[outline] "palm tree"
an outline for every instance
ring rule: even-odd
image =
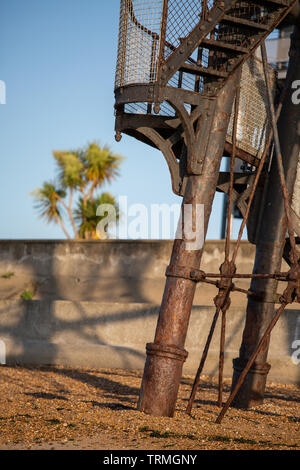
[[[46,182],[42,187],[36,190],[33,194],[36,200],[35,207],[40,211],[40,216],[45,218],[49,221],[59,223],[67,237],[70,238],[63,223],[63,218],[67,215],[72,226],[75,238],[97,238],[96,233],[96,228],[100,218],[96,216],[97,207],[102,204],[111,204],[117,209],[114,197],[107,193],[100,195],[95,195],[95,191],[106,182],[111,183],[119,174],[119,167],[123,157],[112,152],[107,146],[101,147],[96,142],[92,142],[85,147],[74,151],[53,151],[53,156],[57,165],[57,183],[50,183]],[[73,206],[76,193],[80,193],[75,212]]]
[[[53,182],[45,182],[41,188],[39,188],[32,192],[32,194],[35,200],[34,206],[38,211],[40,217],[46,219],[47,223],[53,223],[51,222],[59,223],[61,227],[68,239],[72,239],[71,238],[65,227],[63,220],[62,211],[62,206],[64,206],[64,200],[66,193],[63,189],[57,188]]]

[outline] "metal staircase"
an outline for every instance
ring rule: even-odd
[[[256,49],[298,2],[294,0],[251,1],[171,0],[121,0],[119,46],[115,88],[116,106],[116,140],[121,138],[122,132],[161,150],[168,164],[171,174],[173,191],[180,196],[184,194],[186,177],[191,174],[201,174],[209,135],[214,119],[214,102],[231,76],[236,73],[241,73],[242,67]],[[237,156],[257,167],[259,160],[258,152],[244,151],[238,144]],[[227,150],[230,154],[230,142],[226,142]],[[265,123],[259,122],[256,126],[264,127]]]
[[[270,33],[282,20],[296,1],[249,1],[209,2],[202,2],[201,19],[199,23],[172,53],[165,61],[161,60],[162,70],[157,77],[161,86],[167,86],[175,71],[198,76],[202,85],[197,91],[214,95],[217,89],[223,86],[226,80],[255,50]],[[197,57],[193,57],[194,50],[198,47]],[[192,81],[186,78],[186,88],[189,88],[187,84]],[[178,88],[182,88],[182,83],[178,83]],[[171,47],[167,45],[165,46],[167,50]]]

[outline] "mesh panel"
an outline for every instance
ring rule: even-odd
[[[207,12],[212,8],[214,1],[209,0],[206,2],[195,0],[187,0],[183,1],[177,0],[169,0],[168,5],[168,11],[166,35],[166,41],[169,46],[166,47],[165,56],[168,57],[171,53],[174,47],[177,48],[180,44],[182,39],[186,38],[189,34],[199,22],[203,13],[203,6],[205,9],[205,3]]]
[[[125,85],[133,83],[150,83],[155,80],[157,59],[159,48],[159,43],[162,15],[163,0],[121,0],[120,16],[119,39],[116,78],[115,84],[116,88]]]
[[[135,83],[153,83],[156,78],[162,29],[163,6],[167,3],[165,40],[164,55],[166,59],[180,44],[182,39],[186,37],[199,22],[202,14],[209,11],[214,4],[213,0],[161,0],[121,0],[118,53],[115,88]]]
[[[251,57],[243,66],[241,85],[240,106],[239,110],[237,134],[237,147],[258,158],[261,158],[265,147],[266,141],[270,131],[271,119],[268,113],[266,105],[268,101],[262,62],[255,57]],[[275,95],[276,83],[276,75],[275,70],[269,67],[273,92]],[[228,130],[227,141],[232,142],[232,138],[234,113],[233,111]]]

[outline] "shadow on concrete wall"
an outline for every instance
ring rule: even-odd
[[[72,302],[72,316],[77,315],[75,320],[66,319],[68,312],[64,312],[64,318],[58,318],[60,302],[46,300],[48,301],[28,301],[23,303],[15,303],[0,309],[0,315],[10,315],[15,307],[18,313],[23,312],[19,315],[18,322],[11,325],[6,320],[6,326],[0,326],[0,337],[12,339],[12,346],[10,347],[8,364],[56,364],[66,362],[75,364],[77,359],[79,365],[90,364],[105,363],[105,358],[98,360],[92,356],[97,352],[96,346],[106,346],[108,350],[103,352],[107,358],[109,354],[117,354],[120,358],[116,361],[123,369],[131,369],[138,359],[141,365],[144,361],[144,354],[130,347],[126,347],[126,340],[123,345],[114,343],[114,337],[111,342],[107,343],[107,335],[101,335],[101,326],[107,330],[117,324],[119,329],[123,328],[127,335],[131,323],[140,320],[144,323],[149,318],[154,318],[157,314],[157,308],[145,308],[139,303],[134,309],[129,304],[127,311],[115,308],[113,314],[87,316],[83,303]],[[70,349],[68,353],[64,352],[63,345]],[[84,355],[84,348],[88,349],[86,355]],[[85,357],[81,360],[80,351]],[[118,339],[122,337],[118,332]],[[100,304],[94,304],[95,308]],[[153,337],[147,340],[152,341]],[[72,353],[74,357],[70,358]]]
[[[37,242],[25,244],[25,252],[16,254],[19,264],[23,263],[31,273],[31,281],[36,285],[42,284],[43,288],[39,290],[39,301],[33,301],[18,300],[18,324],[10,324],[8,317],[5,327],[1,326],[0,333],[0,338],[11,337],[14,351],[10,351],[10,364],[38,364],[39,358],[42,364],[57,364],[61,354],[60,341],[55,342],[55,336],[65,334],[72,338],[72,332],[76,333],[76,341],[80,340],[82,349],[85,344],[113,347],[113,352],[119,356],[119,361],[124,369],[131,368],[134,357],[144,363],[144,354],[127,346],[114,347],[113,338],[111,344],[106,344],[105,339],[101,334],[101,325],[105,326],[119,324],[122,329],[122,323],[129,322],[140,319],[145,320],[149,317],[153,317],[157,312],[153,309],[145,309],[142,305],[126,311],[116,308],[112,314],[104,315],[95,315],[91,318],[87,314],[82,301],[72,301],[72,307],[71,318],[68,318],[68,311],[60,318],[57,299],[65,299],[65,284],[57,279],[57,259],[60,255],[55,243],[51,243],[51,250],[43,254],[43,248],[46,244]],[[141,284],[135,280],[146,275],[149,263],[152,261],[150,255],[143,258],[143,263],[136,263],[133,273],[132,268],[126,260],[119,263],[116,277],[123,284],[123,291],[127,293],[125,297],[141,303],[149,301],[141,288]],[[105,256],[103,264],[96,259],[91,257],[89,264],[89,279],[104,279],[109,266],[105,262]],[[97,298],[99,286],[96,281],[95,283],[88,283],[86,294],[86,300]],[[79,246],[78,261],[74,266],[74,278],[78,277],[80,270],[85,268],[80,257],[80,243]],[[109,283],[106,287],[105,296],[113,302],[118,301],[117,293],[113,292],[110,298]],[[14,305],[7,304],[0,311],[0,315],[9,315],[8,309],[13,309]],[[76,299],[76,286],[74,286],[74,296]],[[119,302],[125,302],[122,295]],[[38,336],[41,340],[39,345],[37,341]],[[149,341],[153,340],[155,331]],[[120,249],[117,243],[115,250]],[[74,351],[77,346],[74,342]],[[21,250],[21,244],[17,249]],[[44,256],[42,262],[40,256]],[[23,308],[19,308],[21,303]],[[41,341],[43,345],[41,350]]]

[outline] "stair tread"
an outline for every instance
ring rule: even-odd
[[[183,72],[186,72],[194,74],[199,74],[199,75],[203,74],[217,77],[218,78],[226,78],[230,75],[226,72],[224,72],[216,70],[211,67],[206,68],[204,67],[193,65],[188,64],[184,64],[179,70]]]
[[[237,52],[243,53],[247,53],[249,52],[247,48],[229,43],[222,41],[215,40],[211,39],[205,39],[202,41],[202,45],[206,46],[209,48],[216,49],[220,49]]]
[[[286,7],[290,5],[290,2],[285,0],[252,0],[250,1],[259,5],[263,4],[266,5],[272,5],[280,7]]]
[[[264,31],[270,30],[270,26],[265,24],[257,23],[253,21],[242,18],[229,15],[225,15],[221,21],[222,22],[228,22],[233,23],[242,27],[245,26],[245,27],[249,27],[254,29],[258,29]]]

